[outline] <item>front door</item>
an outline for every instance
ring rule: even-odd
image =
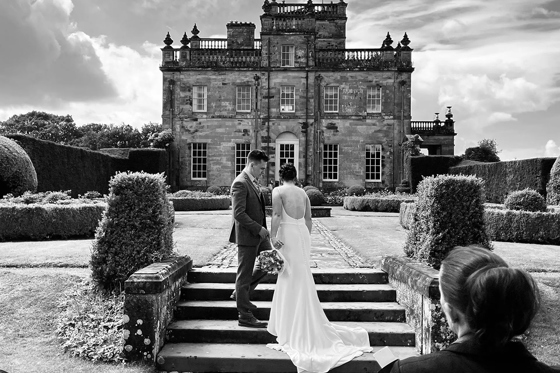
[[[292,163],[295,167],[298,173],[298,179],[300,179],[299,166],[299,141],[295,135],[291,133],[283,133],[276,139],[275,170],[275,180],[279,182],[279,170],[282,165],[286,163]]]

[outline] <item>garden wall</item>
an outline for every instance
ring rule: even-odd
[[[507,194],[513,191],[530,188],[535,190],[546,198],[546,185],[549,179],[551,168],[557,158],[534,158],[521,160],[487,163],[483,162],[460,166],[451,167],[448,172],[452,174],[475,175],[485,181],[485,193],[487,202],[498,203],[503,203]]]
[[[77,147],[63,145],[48,141],[39,140],[29,136],[17,134],[11,134],[6,136],[17,142],[29,155],[37,173],[38,185],[37,192],[70,190],[73,198],[88,191],[97,191],[103,194],[108,194],[108,180],[117,172],[143,170],[150,173],[156,173],[167,172],[167,158],[166,151],[161,149],[131,149],[127,158],[119,157],[99,152]]]
[[[410,176],[411,180],[409,180],[411,187],[411,192],[415,194],[418,183],[425,177],[444,174],[448,174],[450,168],[458,164],[463,158],[459,156],[449,156],[444,155],[440,156],[416,156],[410,157]]]

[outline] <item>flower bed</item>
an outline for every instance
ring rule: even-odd
[[[344,200],[344,209],[355,211],[365,211],[388,212],[399,212],[400,210],[401,203],[416,202],[416,197],[406,194],[370,194],[372,195],[345,197]]]

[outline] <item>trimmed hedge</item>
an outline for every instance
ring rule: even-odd
[[[414,214],[415,214],[417,206],[417,202],[404,202],[400,204],[399,213],[399,221],[402,227],[408,230],[412,226]]]
[[[142,173],[118,173],[109,181],[110,193],[107,199],[107,208],[98,227],[93,244],[90,265],[92,272],[92,277],[96,284],[105,289],[122,289],[125,281],[132,273],[153,263],[158,262],[173,255],[173,236],[174,212],[172,206],[167,197],[165,180],[163,174]]]
[[[218,210],[227,210],[231,204],[231,198],[228,196],[216,196],[200,198],[170,196],[169,199],[172,203],[175,211],[195,211]]]
[[[34,240],[63,239],[73,237],[93,237],[100,220],[107,205],[104,203],[92,204],[72,204],[68,205],[52,204],[0,204],[0,241],[15,240]]]
[[[27,191],[36,192],[38,183],[36,170],[30,158],[23,148],[16,142],[4,136],[0,136],[0,197],[10,193],[14,195],[18,196]]]
[[[542,212],[533,212],[502,209],[486,209],[484,213],[484,217],[487,233],[492,240],[500,241],[526,243],[560,245],[560,213]]]
[[[415,198],[383,197],[369,196],[356,197],[356,196],[344,197],[343,209],[353,211],[364,211],[387,212],[399,212],[402,203],[417,201]]]
[[[434,268],[439,269],[441,262],[453,247],[475,244],[491,248],[490,242],[484,226],[483,206],[484,194],[482,180],[472,176],[459,176],[441,175],[436,177],[425,178],[418,186],[418,200],[404,249],[405,254],[412,258],[426,263]]]
[[[555,161],[550,172],[550,177],[546,187],[546,192],[547,204],[552,205],[560,205],[560,156]]]
[[[549,175],[556,158],[534,158],[521,160],[490,163],[482,163],[451,167],[448,173],[457,175],[459,174],[476,176],[484,180],[485,188],[486,202],[503,203],[508,193],[527,188],[533,189],[546,198],[546,186],[549,179]]]
[[[348,197],[349,196],[363,196],[366,192],[365,188],[363,186],[359,185],[351,185],[347,190]]]
[[[96,191],[104,194],[108,194],[108,182],[115,173],[127,171],[144,171],[150,173],[159,173],[167,171],[167,161],[168,157],[166,151],[161,149],[118,149],[118,156],[106,154],[105,153],[116,154],[105,148],[104,153],[77,147],[58,144],[50,141],[40,140],[29,136],[18,134],[10,134],[6,136],[18,142],[29,156],[35,167],[38,182],[36,191],[71,190],[71,194],[74,198],[89,191]],[[128,154],[128,158],[123,157]]]
[[[528,188],[523,190],[511,192],[506,198],[504,204],[507,209],[513,210],[517,210],[535,212],[543,212],[547,211],[546,201],[543,196],[534,190]]]
[[[410,176],[411,180],[409,180],[412,193],[415,193],[418,185],[424,177],[448,174],[451,167],[455,166],[462,160],[462,156],[454,156],[441,155],[437,156],[414,156],[410,157]]]

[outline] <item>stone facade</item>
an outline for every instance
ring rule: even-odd
[[[173,189],[200,188],[211,186],[229,186],[239,171],[242,151],[261,148],[270,156],[268,171],[260,183],[271,185],[278,181],[277,166],[288,161],[296,163],[300,182],[329,189],[357,184],[372,188],[393,188],[400,183],[402,176],[402,153],[400,149],[405,134],[410,134],[411,78],[412,71],[410,42],[406,34],[394,49],[389,33],[378,49],[345,49],[346,29],[346,3],[319,5],[309,1],[305,4],[286,4],[265,0],[261,20],[261,39],[254,39],[255,24],[232,22],[227,25],[228,39],[201,39],[196,24],[190,39],[184,34],[181,48],[173,48],[170,36],[165,39],[166,47],[162,48],[163,96],[162,118],[164,127],[172,130],[175,140],[171,148],[170,180]],[[203,156],[192,155],[201,149]]]

